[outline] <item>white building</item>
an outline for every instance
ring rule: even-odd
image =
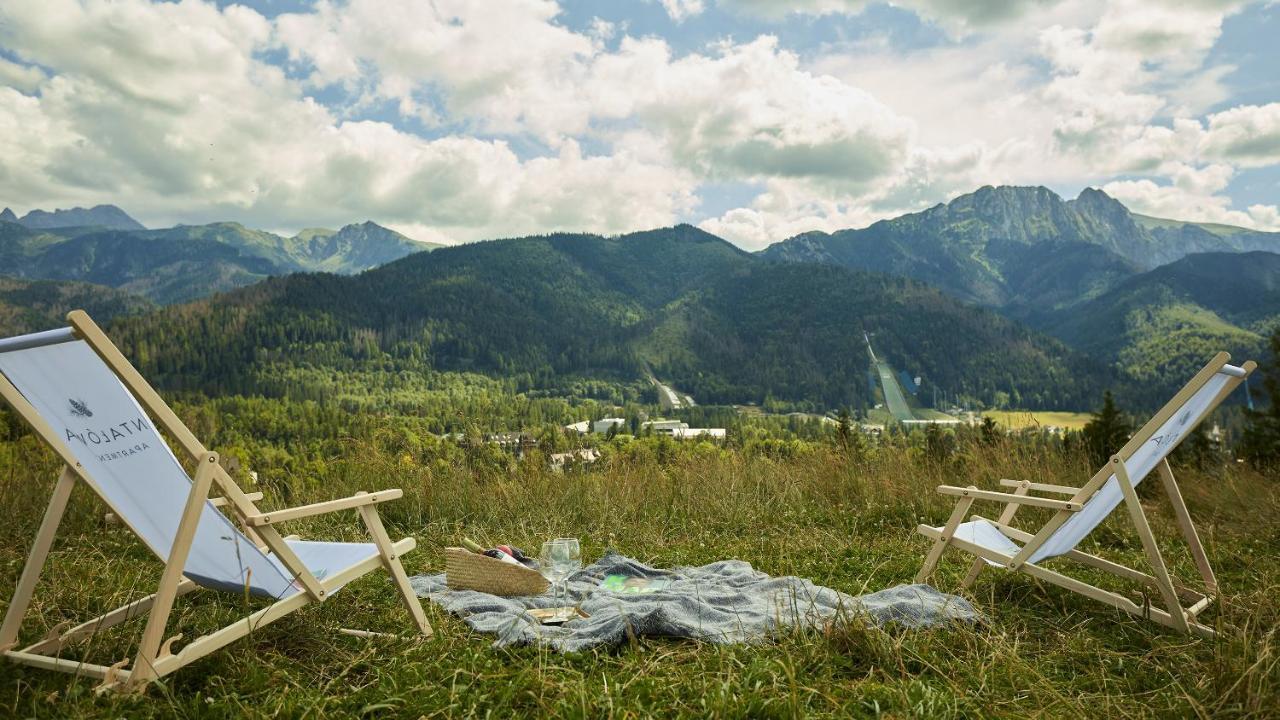
[[[592,425],[592,432],[600,434],[607,433],[612,429],[616,428],[621,429],[625,428],[626,424],[625,418],[605,418],[595,421]]]
[[[673,438],[680,439],[704,438],[712,440],[722,440],[726,438],[728,432],[723,428],[674,428],[670,433]]]
[[[566,431],[572,431],[582,434],[594,433],[601,434],[608,433],[612,428],[625,429],[626,423],[625,418],[605,418],[593,422],[585,420],[563,426]]]
[[[657,434],[667,435],[677,439],[687,439],[704,437],[708,439],[719,440],[724,439],[728,432],[723,428],[690,428],[687,423],[676,420],[656,420],[643,423],[642,429],[646,428]]]

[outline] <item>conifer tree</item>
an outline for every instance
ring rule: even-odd
[[[1001,438],[1003,434],[996,421],[991,416],[984,416],[979,426],[980,436],[979,434],[980,442],[985,445],[993,445]]]
[[[1256,467],[1265,468],[1280,466],[1280,327],[1277,327],[1270,339],[1271,364],[1263,370],[1262,384],[1268,405],[1265,409],[1247,411],[1248,424],[1241,440],[1241,455],[1250,463]]]
[[[1109,390],[1104,393],[1102,408],[1092,414],[1092,418],[1085,426],[1082,431],[1085,448],[1095,464],[1101,464],[1123,447],[1132,433],[1132,426],[1117,407]]]
[[[853,431],[852,424],[852,419],[849,412],[846,408],[841,408],[837,414],[837,434],[839,441],[842,446],[847,446]]]

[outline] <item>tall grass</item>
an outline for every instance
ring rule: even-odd
[[[1022,576],[987,569],[971,596],[989,620],[981,625],[917,631],[845,625],[823,633],[791,632],[764,644],[721,647],[686,641],[638,640],[623,648],[564,656],[533,647],[496,651],[459,621],[427,607],[438,634],[431,640],[360,640],[335,633],[340,626],[408,634],[409,625],[387,582],[379,576],[354,584],[323,605],[293,615],[172,676],[141,697],[93,697],[91,681],[0,664],[0,716],[313,717],[371,715],[405,717],[494,716],[638,717],[642,716],[829,717],[917,716],[1280,717],[1279,603],[1280,489],[1276,479],[1231,467],[1177,473],[1226,597],[1204,617],[1221,631],[1218,641],[1193,641]],[[1041,443],[1008,439],[989,446],[969,442],[944,461],[905,445],[853,452],[816,443],[786,454],[640,443],[583,472],[553,473],[536,457],[502,470],[486,463],[445,463],[408,452],[391,436],[355,443],[310,479],[263,472],[264,507],[316,501],[364,490],[402,487],[406,497],[381,509],[392,536],[415,535],[421,548],[406,559],[411,572],[439,572],[442,548],[465,534],[486,544],[505,541],[529,547],[550,536],[580,536],[588,559],[610,548],[665,567],[739,557],[772,574],[796,574],[847,592],[861,593],[911,581],[929,543],[913,533],[917,523],[942,523],[951,503],[931,490],[940,483],[994,487],[1001,476],[1078,485],[1092,472],[1084,460]],[[58,622],[97,614],[148,592],[161,567],[121,526],[108,523],[89,492],[77,490],[23,636],[32,639]],[[11,593],[58,468],[29,438],[0,445],[0,596]],[[258,607],[237,598],[199,592],[180,601],[170,631],[191,638]],[[1087,549],[1140,567],[1144,560],[1138,540],[1119,513],[1086,540]],[[1196,577],[1162,497],[1147,490],[1149,514],[1173,573],[1189,581]],[[361,527],[353,512],[290,525],[288,531],[316,538],[361,540]],[[141,625],[123,625],[88,642],[86,659],[108,663],[127,657]],[[945,556],[934,583],[956,592],[969,560],[957,552]],[[1054,561],[1092,583],[1121,588],[1107,576]],[[1045,516],[1024,508],[1019,523],[1032,529]]]

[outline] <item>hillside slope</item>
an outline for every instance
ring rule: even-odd
[[[165,304],[183,302],[258,282],[269,276],[312,271],[356,273],[416,252],[434,249],[436,245],[420,243],[371,222],[347,226],[337,231],[314,230],[289,238],[227,222],[153,230],[103,230],[100,226],[35,229],[19,223],[0,222],[0,256],[8,274],[24,278],[84,281],[119,288]]]
[[[140,314],[154,309],[156,305],[143,298],[112,288],[80,282],[32,281],[0,277],[0,338],[49,329],[66,325],[65,316],[72,309],[85,309],[96,321],[105,323],[122,316]]]
[[[960,304],[938,291],[914,281],[831,266],[760,263],[666,309],[654,332],[639,339],[642,356],[665,378],[707,402],[767,401],[770,397],[811,401],[813,411],[841,407],[867,408],[871,402],[866,381],[870,360],[862,332],[874,335],[877,353],[914,376],[922,376],[925,394],[935,388],[988,405],[996,403],[1039,408],[1088,406],[1108,378],[1103,368],[1060,344],[990,311]]]
[[[1152,386],[1152,395],[1170,392],[1178,378],[1188,377],[1218,350],[1228,350],[1237,360],[1264,358],[1267,337],[1280,323],[1280,254],[1261,252],[1195,254],[1125,281],[1113,289],[1083,305],[1042,319],[1042,328],[1083,352],[1112,362],[1121,376],[1134,381],[1136,385]]]
[[[131,355],[148,358],[146,372],[168,386],[222,392],[303,392],[299,383],[282,381],[313,367],[340,371],[376,367],[385,372],[474,371],[510,378],[517,388],[552,388],[573,377],[633,381],[643,377],[644,363],[710,402],[762,402],[770,398],[819,407],[869,404],[862,328],[874,331],[885,352],[951,390],[990,402],[1002,391],[1033,407],[1084,407],[1099,393],[1105,370],[1077,357],[1063,345],[989,312],[961,305],[918,283],[826,266],[786,266],[765,262],[693,227],[681,226],[615,238],[563,235],[484,242],[418,254],[356,276],[294,275],[183,307],[117,322],[112,332]]]
[[[1086,302],[1136,274],[1199,252],[1280,251],[1280,233],[1263,233],[1222,226],[1197,225],[1139,217],[1099,190],[1088,189],[1069,202],[1044,187],[985,187],[934,208],[879,222],[863,229],[806,234],[766,247],[763,257],[783,262],[823,262],[905,276],[931,284],[958,298],[988,306],[1016,318],[1030,318]]]

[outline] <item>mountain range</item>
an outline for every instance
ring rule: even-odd
[[[1044,187],[986,187],[927,210],[879,222],[863,229],[804,234],[769,246],[759,254],[776,262],[830,264],[909,277],[923,281],[962,301],[984,306],[1061,339],[1070,346],[1110,365],[1121,385],[1141,388],[1142,401],[1152,402],[1178,385],[1218,349],[1228,349],[1235,357],[1262,358],[1266,335],[1280,323],[1280,300],[1273,289],[1280,278],[1280,235],[1217,224],[1180,222],[1135,214],[1100,190],[1086,189],[1075,200],[1066,200]]]
[[[35,209],[20,218],[8,207],[0,212],[0,222],[12,222],[34,229],[79,228],[96,228],[106,230],[146,230],[144,226],[115,205],[104,204],[89,208],[78,207],[51,211]]]
[[[99,206],[88,210],[78,208],[47,213],[35,210],[15,222],[0,220],[0,258],[6,274],[17,278],[84,281],[123,290],[163,304],[183,302],[258,282],[266,277],[297,272],[357,273],[413,253],[440,247],[418,242],[371,222],[348,225],[338,230],[310,229],[290,238],[228,222],[148,230],[114,206]]]
[[[378,369],[394,376],[426,370],[481,372],[510,379],[520,388],[545,391],[578,379],[637,380],[646,367],[707,404],[786,401],[796,408],[866,407],[873,403],[866,376],[871,363],[862,332],[875,333],[877,350],[950,392],[991,404],[1003,393],[1023,407],[1082,407],[1093,401],[1105,383],[1108,370],[1051,338],[988,310],[963,305],[916,281],[833,266],[769,263],[693,226],[683,226],[610,238],[576,233],[483,242],[416,254],[359,275],[299,274],[274,279],[209,300],[116,321],[111,332],[130,356],[145,358],[143,370],[167,386],[210,392],[278,392],[314,397],[306,382],[310,368]]]
[[[987,187],[926,210],[878,222],[865,228],[827,233],[806,233],[769,246],[761,253],[764,257],[784,262],[820,262],[916,278],[966,301],[998,309],[1006,315],[1022,318],[1067,308],[1096,297],[1128,277],[1196,253],[1215,252],[1280,251],[1280,233],[1267,233],[1220,225],[1184,223],[1132,214],[1124,205],[1097,189],[1085,189],[1075,200],[1065,200],[1045,187]]]
[[[391,384],[437,371],[477,372],[505,379],[515,389],[553,394],[596,381],[637,382],[650,370],[703,403],[780,403],[799,408],[866,407],[871,401],[865,331],[896,368],[924,377],[923,397],[935,388],[951,397],[1021,408],[1086,409],[1110,386],[1132,405],[1160,403],[1218,348],[1261,360],[1265,337],[1280,320],[1280,234],[1141,216],[1096,189],[1067,201],[1045,188],[987,187],[933,208],[854,230],[799,235],[752,255],[688,224],[610,238],[568,233],[476,243],[415,254],[423,246],[372,223],[281,236],[226,223],[155,230],[41,229],[0,221],[0,256],[13,275],[102,283],[176,308],[161,307],[80,284],[62,289],[23,281],[0,293],[0,330],[32,326],[69,296],[115,316],[111,334],[164,386],[198,391],[320,396],[338,373],[371,373]],[[16,312],[42,296],[44,311]]]

